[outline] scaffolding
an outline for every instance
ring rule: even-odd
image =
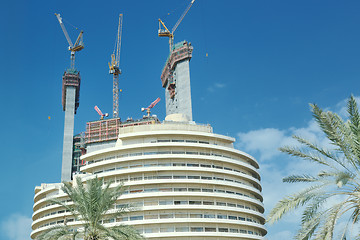
[[[66,101],[66,88],[69,87],[74,87],[76,88],[75,101],[75,111],[74,113],[76,114],[77,109],[79,106],[80,85],[81,80],[80,73],[77,71],[73,69],[68,69],[68,70],[64,72],[62,79],[62,101],[63,111],[65,111]]]
[[[107,141],[117,140],[119,132],[119,129],[124,128],[131,126],[141,125],[156,124],[160,122],[157,117],[153,116],[148,117],[146,116],[141,119],[133,120],[131,118],[124,122],[121,122],[119,118],[108,119],[96,121],[88,122],[87,123],[85,135],[85,142],[86,144],[102,142]]]

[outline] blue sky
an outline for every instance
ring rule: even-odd
[[[311,121],[308,103],[316,103],[325,108],[340,110],[344,100],[352,93],[358,95],[360,72],[360,2],[353,0],[346,1],[324,0],[313,1],[259,0],[218,1],[206,0],[197,0],[175,33],[175,42],[187,39],[194,47],[193,57],[190,63],[194,120],[199,123],[210,123],[214,128],[214,132],[237,137],[237,148],[248,152],[259,160],[263,175],[265,206],[270,206],[282,195],[292,190],[281,183],[281,178],[299,168],[294,161],[278,153],[276,149],[282,144],[291,143],[290,134],[300,132],[311,138],[321,136]],[[139,108],[148,106],[157,97],[164,98],[164,91],[161,86],[160,74],[168,53],[168,40],[157,37],[158,21],[159,17],[171,28],[188,4],[188,0],[124,1],[31,1],[19,0],[3,2],[0,11],[0,100],[2,107],[0,148],[1,152],[2,173],[0,177],[2,192],[0,220],[1,228],[0,239],[13,240],[24,239],[22,231],[14,231],[16,224],[26,225],[32,213],[34,187],[41,184],[60,181],[63,124],[64,116],[61,105],[61,76],[70,63],[66,41],[54,13],[60,13],[65,20],[84,30],[85,49],[76,55],[76,66],[80,70],[82,79],[79,107],[75,122],[75,133],[84,131],[86,121],[96,120],[98,116],[93,108],[96,104],[105,112],[112,112],[112,78],[108,73],[108,62],[114,47],[119,13],[124,13],[121,58],[121,69],[120,86],[123,90],[120,97],[120,115],[124,120],[128,117],[139,118],[143,115]],[[269,239],[288,239],[297,223],[291,220],[269,227]],[[164,99],[151,111],[161,119],[165,117]],[[71,38],[75,39],[78,32],[65,22]]]

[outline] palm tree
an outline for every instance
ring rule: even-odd
[[[66,210],[70,212],[77,219],[83,222],[83,229],[78,231],[71,228],[65,222],[64,225],[58,225],[46,231],[37,238],[37,240],[73,240],[77,239],[92,240],[137,240],[144,239],[133,227],[124,225],[119,225],[111,227],[106,227],[100,223],[104,215],[110,211],[114,206],[118,197],[122,194],[122,185],[118,186],[115,188],[110,188],[111,182],[108,182],[104,187],[102,179],[95,178],[88,180],[85,185],[82,183],[81,178],[77,177],[76,180],[76,187],[74,187],[69,183],[65,183],[62,187],[63,192],[68,195],[69,199],[74,203],[69,205],[61,201],[54,199],[49,200],[53,203],[59,204]],[[114,218],[118,217],[124,213],[127,210],[123,208],[117,210],[112,214]]]
[[[290,147],[288,146],[280,148],[281,151],[295,157],[318,164],[321,168],[317,175],[313,176],[309,174],[292,175],[283,179],[283,182],[292,183],[308,183],[310,186],[292,195],[287,196],[277,203],[268,216],[268,222],[273,223],[281,218],[287,213],[303,206],[301,226],[295,238],[304,240],[315,239],[329,240],[334,239],[345,239],[350,226],[353,226],[359,222],[360,206],[360,117],[355,98],[351,96],[347,103],[348,120],[344,121],[338,114],[328,111],[324,111],[316,105],[311,105],[313,115],[317,123],[329,141],[333,149],[327,149],[298,136],[293,136],[300,144],[301,147]],[[346,222],[346,226],[343,230],[338,228],[335,235],[334,230],[340,218]],[[360,239],[358,235],[356,239]]]

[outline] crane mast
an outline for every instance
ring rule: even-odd
[[[121,73],[121,71],[119,67],[120,61],[121,40],[122,34],[122,28],[123,14],[119,14],[119,22],[118,26],[117,35],[114,51],[112,55],[111,56],[111,63],[109,63],[109,73],[113,75],[113,118],[118,118],[119,116],[119,76]]]

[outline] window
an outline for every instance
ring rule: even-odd
[[[199,166],[204,167],[211,168],[211,165],[206,164],[202,164]]]
[[[188,218],[188,213],[184,212],[177,212],[179,213],[175,213],[175,218]]]
[[[226,203],[222,202],[216,202],[216,205],[221,206],[226,206]]]
[[[238,229],[236,229],[230,228],[230,230],[229,228],[230,232],[234,233],[238,233],[239,232]]]
[[[174,232],[174,228],[172,227],[161,227],[160,230],[160,232]]]
[[[177,232],[189,232],[189,227],[176,227],[175,230]]]
[[[144,206],[149,206],[158,205],[158,201],[156,200],[146,200],[148,201],[144,201]]]
[[[228,219],[233,220],[237,220],[237,216],[228,216]]]
[[[203,201],[203,205],[214,205],[214,202],[208,201]]]
[[[215,218],[215,214],[204,214],[204,218]]]
[[[172,205],[173,204],[173,200],[159,200],[159,205]]]
[[[205,227],[205,232],[216,232],[216,228]]]
[[[201,201],[191,201],[190,199],[189,204],[190,205],[201,205]]]
[[[219,219],[227,219],[227,215],[222,214],[218,214],[217,217]]]
[[[184,205],[188,204],[188,201],[174,201],[174,204],[177,205]]]
[[[188,179],[200,179],[200,176],[188,176]]]
[[[202,189],[202,192],[213,192],[213,189]]]
[[[190,216],[190,218],[203,218],[203,214],[197,213],[191,213]]]
[[[144,217],[144,219],[158,219],[158,215],[156,214],[145,214]]]
[[[185,188],[174,188],[174,192],[180,192],[187,191],[187,189]]]
[[[189,188],[188,191],[191,192],[201,192],[201,189],[199,188]]]
[[[162,213],[164,214],[160,214],[160,219],[164,219],[173,218],[174,217],[172,213]]]
[[[173,163],[173,166],[185,166],[185,163]]]
[[[176,175],[175,176],[174,174],[173,179],[186,179],[186,176]]]
[[[186,165],[189,167],[199,167],[199,164],[189,163]]]
[[[228,232],[228,228],[219,228],[219,232]]]
[[[143,216],[139,216],[141,215],[137,216],[130,216],[130,221],[139,220],[143,220]]]
[[[203,227],[191,227],[191,232],[203,232],[204,228],[203,230]]]

